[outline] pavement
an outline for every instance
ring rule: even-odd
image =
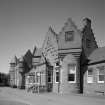
[[[88,96],[80,94],[71,94],[65,95],[50,93],[34,93],[34,94],[30,92],[25,91],[27,90],[22,90],[14,88],[4,87],[0,87],[0,105],[105,105],[105,96]]]

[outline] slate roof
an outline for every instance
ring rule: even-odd
[[[23,56],[21,56],[19,60],[19,62],[23,62],[24,60]]]
[[[90,60],[89,63],[89,64],[92,63],[103,61],[105,60],[105,47],[102,47],[98,48],[95,50],[93,52],[88,58]]]
[[[64,24],[64,25],[61,30],[57,36],[58,42],[58,49],[62,49],[67,48],[65,49],[70,48],[81,48],[81,42],[82,36],[81,32],[77,27],[73,21],[72,18],[68,18],[67,22],[65,23]],[[66,31],[72,31],[72,30],[76,33],[74,33],[75,35],[74,39],[75,38],[74,42],[70,41],[71,42],[67,44],[67,42],[65,45],[63,38]],[[76,41],[75,42],[75,40],[76,40]]]
[[[44,63],[45,62],[43,57],[42,56],[42,48],[37,49],[39,48],[37,48],[35,54],[34,53],[33,64],[34,62],[36,66],[37,65],[41,63]]]

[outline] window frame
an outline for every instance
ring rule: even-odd
[[[76,83],[76,77],[77,73],[76,72],[77,72],[77,68],[76,64],[69,64],[68,67],[68,78],[67,78],[69,83]],[[75,71],[74,73],[70,73],[69,69],[70,71],[70,66],[73,65],[75,66]],[[69,81],[69,74],[74,74],[74,81]]]
[[[74,31],[66,31],[65,34],[65,40],[66,42],[70,42],[74,40]]]
[[[104,83],[105,81],[105,73],[103,74],[100,75],[104,75],[104,80],[102,81],[99,80],[100,73],[99,72],[100,70],[98,66],[97,69],[97,82],[100,83]],[[104,69],[105,71],[105,66]]]
[[[55,74],[55,83],[59,83],[60,81],[60,72],[57,68]],[[59,81],[57,81],[57,73],[59,74],[58,78],[59,76]]]
[[[87,83],[94,83],[93,78],[94,80],[93,69],[94,68],[88,68],[87,73]],[[92,82],[89,82],[88,79],[90,76],[92,78]],[[92,70],[92,75],[89,75],[89,70]]]

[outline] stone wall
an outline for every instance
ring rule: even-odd
[[[73,55],[70,54],[66,56],[63,60],[62,65],[60,69],[60,85],[59,83],[55,83],[55,78],[56,76],[54,71],[54,75],[53,90],[56,94],[57,93],[59,92],[59,93],[63,94],[78,93],[79,91],[79,80],[80,82],[79,77],[79,73],[78,62]],[[71,84],[68,80],[68,65],[71,64],[75,64],[76,66],[76,82],[74,83],[71,82]]]
[[[98,64],[89,66],[88,69],[91,68],[93,69],[93,83],[87,83],[87,72],[85,72],[84,77],[84,88],[83,86],[84,90],[84,92],[83,90],[84,94],[103,94],[100,92],[105,92],[105,80],[104,83],[98,83],[97,74],[98,70],[97,69],[98,66],[105,66],[105,63],[102,64]],[[104,71],[105,71],[105,70],[104,69]],[[105,75],[105,72],[104,73]]]

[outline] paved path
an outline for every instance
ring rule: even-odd
[[[94,96],[96,97],[90,96],[77,95],[71,94],[73,95],[61,95],[50,93],[44,93],[36,94],[38,93],[32,94],[34,93],[28,93],[24,90],[14,89],[5,87],[3,88],[4,87],[0,88],[0,101],[0,105],[105,105],[105,97],[101,96],[100,97],[98,96]],[[1,104],[2,101],[3,104]],[[8,104],[9,103],[11,104]]]

